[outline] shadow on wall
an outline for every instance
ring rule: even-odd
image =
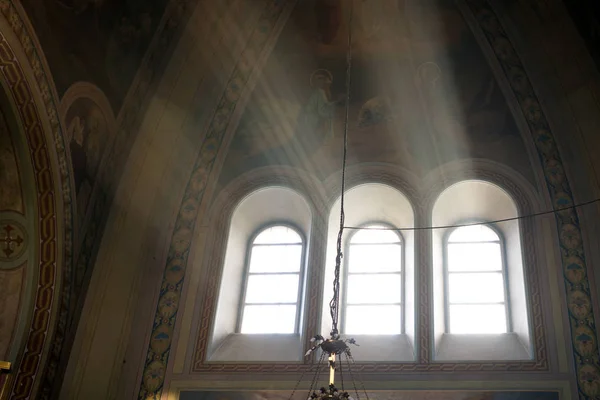
[[[570,14],[572,19],[580,34],[585,41],[589,51],[600,70],[600,3],[596,0],[580,0],[578,1],[565,1],[564,3]]]

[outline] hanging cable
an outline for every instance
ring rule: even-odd
[[[308,368],[303,370],[301,374],[292,391],[288,400],[292,400],[294,395],[296,392],[305,374],[309,371],[310,371],[310,367]]]
[[[356,381],[351,367],[350,358],[348,355],[349,354],[345,354],[346,361],[348,369],[350,373],[351,380],[354,388],[354,391],[356,395],[356,400],[360,400],[360,395],[358,389],[356,385]]]
[[[364,383],[360,377],[360,375],[358,378],[364,393],[366,398],[366,400],[369,400],[369,397]],[[351,372],[351,364],[356,364],[356,363],[351,353],[347,353],[347,358],[352,362],[348,362],[348,365]]]
[[[316,384],[318,380],[319,373],[323,364],[323,362],[326,356],[326,352],[322,352],[316,369],[315,374],[312,380],[308,395],[310,399],[311,394],[316,390]],[[290,400],[292,399],[293,393],[290,397]]]
[[[337,247],[336,262],[334,274],[333,291],[333,296],[330,302],[330,312],[332,320],[332,325],[331,336],[335,337],[339,335],[338,325],[339,317],[340,273],[343,255],[342,250],[342,241],[345,219],[344,205],[345,195],[345,178],[347,158],[347,146],[349,119],[350,93],[351,81],[352,59],[352,36],[353,6],[351,3],[350,8],[350,13],[348,23],[348,35],[346,59],[345,104],[344,130],[343,137],[343,145],[342,168],[340,205],[340,221],[339,230],[337,238]]]
[[[459,224],[422,227],[406,227],[400,228],[378,227],[368,227],[344,226],[344,229],[355,230],[372,230],[395,231],[415,231],[430,230],[445,229],[465,227],[471,226],[484,225],[507,222],[537,217],[546,215],[555,214],[565,211],[579,208],[600,202],[600,198],[592,200],[571,206],[560,208],[553,210],[546,211],[519,216],[483,222],[478,222]]]
[[[341,354],[340,353],[338,365],[339,367],[339,371],[341,386],[341,391],[344,392],[345,392],[344,378],[343,371],[343,358],[342,360],[343,355]]]

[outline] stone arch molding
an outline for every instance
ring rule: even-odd
[[[64,149],[63,131],[57,108],[56,93],[40,48],[20,6],[5,1],[0,6],[0,80],[8,98],[11,110],[19,124],[19,137],[23,138],[30,158],[35,183],[33,196],[36,205],[33,230],[28,232],[37,260],[33,270],[36,283],[29,299],[28,322],[23,334],[23,344],[18,352],[8,384],[9,399],[23,399],[35,396],[46,398],[48,393],[41,389],[45,382],[53,382],[57,358],[48,357],[50,353],[60,354],[65,331],[64,320],[68,309],[72,255],[72,211],[70,173],[68,159]]]

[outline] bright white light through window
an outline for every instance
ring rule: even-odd
[[[507,321],[504,275],[502,265],[502,254],[500,238],[491,228],[483,225],[456,228],[448,237],[447,246],[448,291],[447,300],[448,304],[449,332],[459,334],[506,333],[508,328]]]
[[[296,231],[286,226],[272,226],[260,232],[253,241],[249,253],[249,264],[242,312],[241,333],[252,334],[265,333],[295,333],[296,329],[300,284],[301,279],[303,244],[302,239]]]
[[[388,230],[365,229],[359,231],[352,236],[350,240],[346,266],[347,270],[344,324],[344,334],[401,334],[402,320],[402,243],[400,237],[394,231]],[[382,226],[372,225],[366,228],[382,228]]]

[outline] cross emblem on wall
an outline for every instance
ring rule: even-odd
[[[0,251],[2,251],[4,258],[9,259],[17,252],[23,244],[25,240],[16,227],[10,224],[5,224],[2,228],[0,234]]]

